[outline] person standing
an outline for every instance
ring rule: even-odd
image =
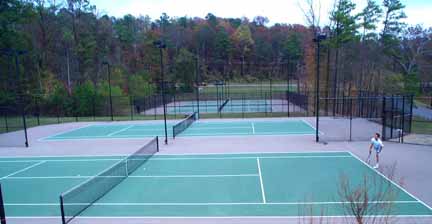
[[[369,163],[370,163],[370,159],[372,152],[372,148],[375,150],[376,154],[376,164],[373,168],[377,169],[378,167],[379,169],[379,155],[381,152],[384,145],[381,140],[380,138],[380,134],[379,133],[375,133],[374,137],[371,139],[371,143],[369,149],[369,155],[367,161]]]

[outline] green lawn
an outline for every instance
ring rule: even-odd
[[[412,133],[423,134],[431,134],[432,136],[432,121],[428,120],[418,117],[414,117],[412,123]]]
[[[265,93],[269,94],[270,90],[274,93],[279,93],[287,91],[287,85],[285,84],[274,84],[270,87],[269,83],[266,83],[262,84],[259,83],[255,84],[249,84],[251,85],[243,84],[234,84],[230,86],[226,87],[231,94],[251,94],[255,95],[263,93]],[[218,90],[217,90],[216,86],[212,85],[211,85],[203,87],[201,93],[206,94],[216,94]],[[290,84],[290,86],[289,90],[295,92],[293,91],[297,91],[297,85],[295,84]],[[219,87],[219,91],[221,91],[222,87]]]

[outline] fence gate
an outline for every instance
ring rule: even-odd
[[[411,132],[412,115],[413,105],[413,96],[392,96],[390,97],[383,97],[383,128],[382,135],[383,139],[388,141],[395,140],[403,143],[403,136]]]

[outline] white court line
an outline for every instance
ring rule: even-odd
[[[154,134],[126,134],[128,135],[106,136],[98,136],[86,137],[82,136],[68,137],[55,137],[48,139],[43,140],[45,141],[56,141],[75,140],[79,141],[80,140],[101,140],[108,139],[125,140],[138,139],[154,137]],[[227,133],[223,132],[221,133],[201,134],[193,134],[189,133],[180,135],[177,137],[226,137],[224,138],[243,136],[253,136],[252,134],[242,132],[240,133]],[[309,132],[258,132],[260,133],[254,136],[287,136],[304,135],[315,135],[315,133]],[[320,134],[324,135],[321,131]]]
[[[154,135],[138,135],[134,136],[128,135],[122,135],[118,136],[109,136],[111,137],[103,136],[83,137],[82,136],[70,137],[56,137],[49,139],[45,139],[44,141],[52,142],[59,141],[66,141],[64,140],[71,141],[92,140],[104,140],[108,139],[125,140],[141,140],[144,138],[153,138],[156,136]]]
[[[311,124],[305,120],[303,119],[299,120],[301,121],[306,124],[306,125],[310,127],[315,131],[316,131],[316,129],[313,125],[312,127],[312,124]],[[324,135],[324,133],[320,131],[319,130],[319,134]]]
[[[228,152],[220,153],[216,152],[212,153],[179,153],[161,154],[158,156],[175,156],[182,155],[180,156],[189,155],[199,156],[212,155],[239,155],[258,154],[262,155],[271,154],[311,154],[322,153],[326,154],[341,153],[349,154],[349,151],[339,150],[327,150],[323,151],[308,151],[286,152],[282,152],[278,151],[272,152],[271,151],[261,152],[248,151],[244,152]],[[53,155],[39,156],[4,156],[0,157],[0,159],[5,158],[9,158],[7,159],[14,158],[52,158],[75,157],[118,157],[116,156],[122,157],[126,157],[130,154],[109,154],[105,155],[95,154],[80,154],[78,155],[57,155],[51,156]]]
[[[251,159],[256,159],[257,157],[257,156],[250,156],[248,157],[214,157],[200,158],[196,157],[174,158],[151,158],[152,162],[154,160],[222,160]],[[317,158],[352,158],[352,156],[346,155],[342,155],[338,156],[258,156],[259,157],[258,158],[265,159],[296,159]]]
[[[37,163],[27,167],[19,170],[8,175],[0,178],[0,180],[5,179],[12,176],[25,171],[35,167],[42,164],[46,162],[47,161],[41,161]]]
[[[195,136],[199,136],[208,137],[216,136],[229,137],[233,135],[239,135],[248,136],[252,136],[251,134],[247,133],[235,133],[217,132],[212,132],[214,133],[204,135],[199,133],[193,134],[185,134],[181,137]],[[256,134],[259,135],[280,135],[284,136],[289,135],[313,135],[316,133],[306,132],[290,132],[286,131],[288,132],[260,132]]]
[[[432,211],[432,208],[424,202],[403,188],[398,184],[381,173],[379,172],[375,169],[371,167],[366,163],[354,154],[351,152],[349,152],[352,156],[353,157],[358,160],[371,170],[379,175],[388,181],[393,184],[398,188],[413,198],[426,207],[430,210]]]
[[[149,159],[150,161],[167,160],[235,160],[252,159],[256,159],[257,156],[245,156],[243,157],[183,157],[163,158],[153,157]],[[334,155],[310,156],[304,155],[306,156],[259,156],[257,158],[268,159],[297,159],[318,158],[353,158],[349,155]],[[95,159],[55,159],[43,160],[46,162],[82,162],[105,161],[119,161],[125,158],[125,155],[124,157],[109,159],[101,159],[103,158]],[[13,162],[39,162],[42,160],[17,160]],[[216,154],[207,154],[210,155],[218,155]],[[172,154],[164,154],[170,156]],[[7,161],[8,164],[12,161]],[[63,156],[58,158],[64,158]],[[1,164],[4,161],[0,161]],[[261,153],[256,153],[259,154]],[[187,155],[189,154],[184,154]],[[231,154],[234,155],[236,154]],[[163,155],[158,155],[161,156]]]
[[[268,203],[260,202],[225,202],[203,203],[192,203],[194,202],[186,203],[133,203],[64,203],[64,205],[87,205],[91,204],[93,206],[216,206],[223,205],[227,206],[234,205],[327,205],[350,204],[352,203],[357,204],[362,204],[365,202],[359,201],[360,202],[338,201],[327,201],[323,202],[266,202]],[[58,203],[5,203],[6,206],[58,206]],[[421,202],[415,201],[370,201],[367,203],[374,204],[418,204]]]
[[[247,129],[250,127],[248,126],[234,126],[228,127],[224,126],[216,127],[196,127],[196,126],[192,128],[197,131],[202,130],[212,130],[229,129]],[[160,131],[164,131],[164,129],[155,129],[145,128],[147,129],[141,128],[137,128],[133,127],[132,131],[153,131],[151,132]],[[171,128],[173,127],[169,127],[167,128]]]
[[[132,175],[127,177],[132,178],[214,178],[233,177],[257,177],[260,175],[256,174],[228,174],[226,175]],[[78,179],[97,178],[99,177],[97,176],[48,176],[44,177],[42,176],[40,177],[9,177],[6,179]],[[125,176],[100,176],[99,178],[116,178],[123,177]]]
[[[254,122],[251,122],[252,128],[252,133],[255,134],[255,129]]]
[[[80,127],[69,130],[62,131],[52,135],[45,137],[43,137],[37,140],[38,141],[44,141],[48,139],[49,138],[50,138],[60,135],[70,132],[78,130],[89,127],[93,126],[95,124],[89,124],[87,125],[86,125],[82,127]]]
[[[120,219],[118,220],[125,219],[185,219],[294,219],[305,218],[306,216],[290,216],[285,216],[85,216],[75,217],[74,219],[80,220],[91,219]],[[8,216],[8,219],[58,219],[62,216],[25,216],[21,217],[17,216]],[[431,218],[432,215],[395,215],[391,217],[402,218]],[[355,218],[355,216],[346,215],[342,216],[325,216],[319,215],[321,216],[307,216],[309,218]],[[388,215],[366,215],[362,217],[369,218],[388,218]]]
[[[105,161],[118,161],[125,158],[126,157],[121,157],[123,158],[104,159],[100,158],[101,159],[53,159],[43,160],[46,162],[81,162],[86,162]],[[0,165],[2,163],[9,163],[13,162],[18,163],[27,163],[32,162],[30,163],[39,162],[42,160],[16,160],[14,161],[0,161]],[[59,158],[61,158],[60,156]]]
[[[259,176],[260,185],[261,189],[262,196],[262,200],[265,205],[266,201],[266,200],[264,188],[262,177],[261,169],[260,160],[259,158],[256,158],[258,170]]]
[[[115,131],[105,136],[112,136],[116,134],[120,133],[133,127],[134,127],[134,125],[130,125],[117,131]]]

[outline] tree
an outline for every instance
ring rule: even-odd
[[[213,28],[215,28],[218,24],[217,17],[211,13],[208,13],[205,18],[206,19],[208,24]]]
[[[288,37],[285,41],[283,47],[283,51],[282,51],[284,59],[286,60],[287,66],[287,79],[289,82],[289,76],[296,72],[298,66],[303,56],[302,48],[300,40],[300,36],[298,34],[294,33],[289,36]]]
[[[240,53],[241,61],[241,76],[244,76],[244,66],[246,54],[250,52],[252,47],[254,43],[254,41],[252,38],[251,32],[249,27],[248,24],[243,24],[238,27],[236,31],[233,35],[233,39]]]
[[[394,48],[398,42],[398,37],[400,33],[405,25],[401,20],[407,17],[403,10],[406,7],[398,0],[383,0],[384,12],[385,16],[383,23],[384,27],[381,33],[381,41],[383,45],[384,49],[384,53],[391,55],[395,55]]]
[[[264,25],[268,24],[269,20],[267,17],[261,16],[256,16],[255,18],[254,16],[253,23],[257,26],[266,26]]]
[[[359,15],[359,16],[361,20],[360,24],[359,24],[362,29],[362,41],[367,40],[376,36],[374,32],[376,30],[378,21],[382,15],[382,10],[378,4],[373,0],[368,0],[366,6],[363,10]]]
[[[194,76],[195,70],[195,64],[194,55],[186,49],[182,48],[183,49],[180,49],[179,53],[176,57],[175,62],[175,79],[178,84],[179,82],[183,91],[189,92],[193,90],[193,84],[195,80],[195,74]]]
[[[374,59],[367,56],[373,51],[370,49],[376,47],[374,42],[377,38],[376,31],[377,27],[377,23],[378,23],[382,15],[382,10],[378,4],[373,0],[368,0],[366,6],[359,15],[360,21],[359,27],[362,31],[361,32],[361,38],[362,46],[359,46],[360,64],[360,70],[358,78],[356,83],[357,85],[357,89],[364,90],[365,71],[369,69],[367,66],[374,63],[370,61]]]
[[[338,94],[338,70],[340,65],[339,59],[340,47],[349,42],[355,40],[358,26],[356,22],[358,18],[358,15],[352,15],[355,8],[355,4],[350,1],[352,0],[338,0],[333,11],[332,11],[330,15],[330,19],[334,25],[332,33],[334,34],[330,40],[331,45],[335,48],[334,71],[333,90],[333,95],[335,98]]]
[[[149,96],[155,93],[156,89],[155,85],[151,83],[151,79],[150,75],[146,72],[140,72],[142,73],[135,74],[131,76],[130,75],[129,82],[130,84],[129,89],[129,93],[131,96],[138,97],[142,97]]]

